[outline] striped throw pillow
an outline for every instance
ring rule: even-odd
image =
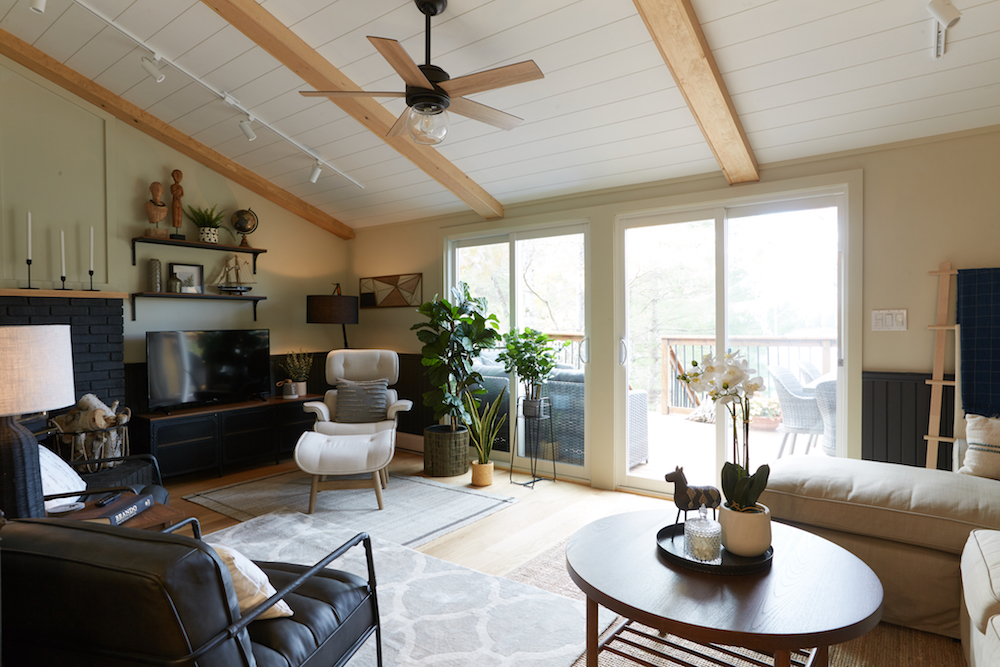
[[[368,423],[386,420],[387,404],[386,394],[388,383],[388,379],[383,379],[367,381],[354,381],[339,379],[336,386],[337,392],[336,421],[342,423]]]
[[[966,436],[968,447],[963,466],[959,469],[960,473],[968,474],[1000,480],[1000,419],[990,418],[977,415],[966,415]]]

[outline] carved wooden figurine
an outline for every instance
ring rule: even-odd
[[[665,480],[674,483],[674,491],[673,498],[678,511],[675,523],[678,523],[682,510],[685,514],[690,510],[698,510],[702,505],[713,510],[713,519],[715,515],[715,511],[721,503],[721,495],[718,488],[711,486],[688,486],[682,467],[675,467],[675,471],[665,475]]]
[[[164,219],[167,215],[168,211],[166,204],[162,202],[163,186],[158,182],[153,182],[150,186],[151,199],[144,206],[145,211],[149,223],[157,226],[156,228],[147,228],[145,236],[155,238],[167,238],[167,230],[158,228],[158,223]]]
[[[170,188],[172,197],[171,210],[171,221],[172,225],[175,229],[175,233],[171,235],[171,238],[180,239],[184,240],[184,236],[179,233],[183,220],[183,209],[182,198],[184,194],[183,188],[180,184],[184,174],[179,170],[173,170],[171,174],[174,181]]]

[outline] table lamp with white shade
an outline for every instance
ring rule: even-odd
[[[76,403],[70,325],[40,325],[36,326],[0,326],[0,508],[8,518],[45,517],[39,461],[37,438],[17,421],[17,416],[62,408]]]

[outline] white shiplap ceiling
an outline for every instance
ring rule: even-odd
[[[298,95],[312,87],[199,0],[51,0],[44,15],[29,12],[28,0],[0,0],[0,28],[189,136],[349,226],[359,228],[469,210],[466,204],[330,101]],[[450,0],[446,13],[433,20],[433,61],[454,77],[531,58],[546,78],[469,97],[526,119],[522,125],[508,132],[452,114],[450,135],[435,149],[503,205],[720,171],[712,153],[631,0]],[[932,53],[934,23],[921,0],[693,0],[693,6],[758,162],[762,164],[1000,124],[1000,0],[953,0],[964,16],[948,33],[946,56],[935,60]],[[404,84],[366,38],[370,35],[398,39],[416,62],[423,62],[423,18],[411,0],[263,0],[259,4],[364,90],[402,90]],[[363,184],[362,190],[326,168],[316,185],[307,180],[314,159],[258,124],[256,141],[248,142],[236,124],[242,114],[168,64],[166,80],[157,85],[138,65],[148,52],[80,6],[85,4],[215,90],[228,92],[253,114]],[[379,99],[394,117],[406,107],[402,99]]]

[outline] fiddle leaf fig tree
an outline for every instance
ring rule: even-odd
[[[484,394],[482,375],[473,371],[473,360],[485,349],[494,347],[500,338],[496,315],[488,314],[486,298],[471,298],[466,283],[459,283],[452,291],[453,300],[437,299],[424,303],[417,310],[429,320],[412,326],[423,345],[422,361],[433,389],[423,394],[424,405],[434,409],[435,420],[447,416],[452,431],[456,431],[460,423],[469,421],[470,417],[463,398],[466,393]]]

